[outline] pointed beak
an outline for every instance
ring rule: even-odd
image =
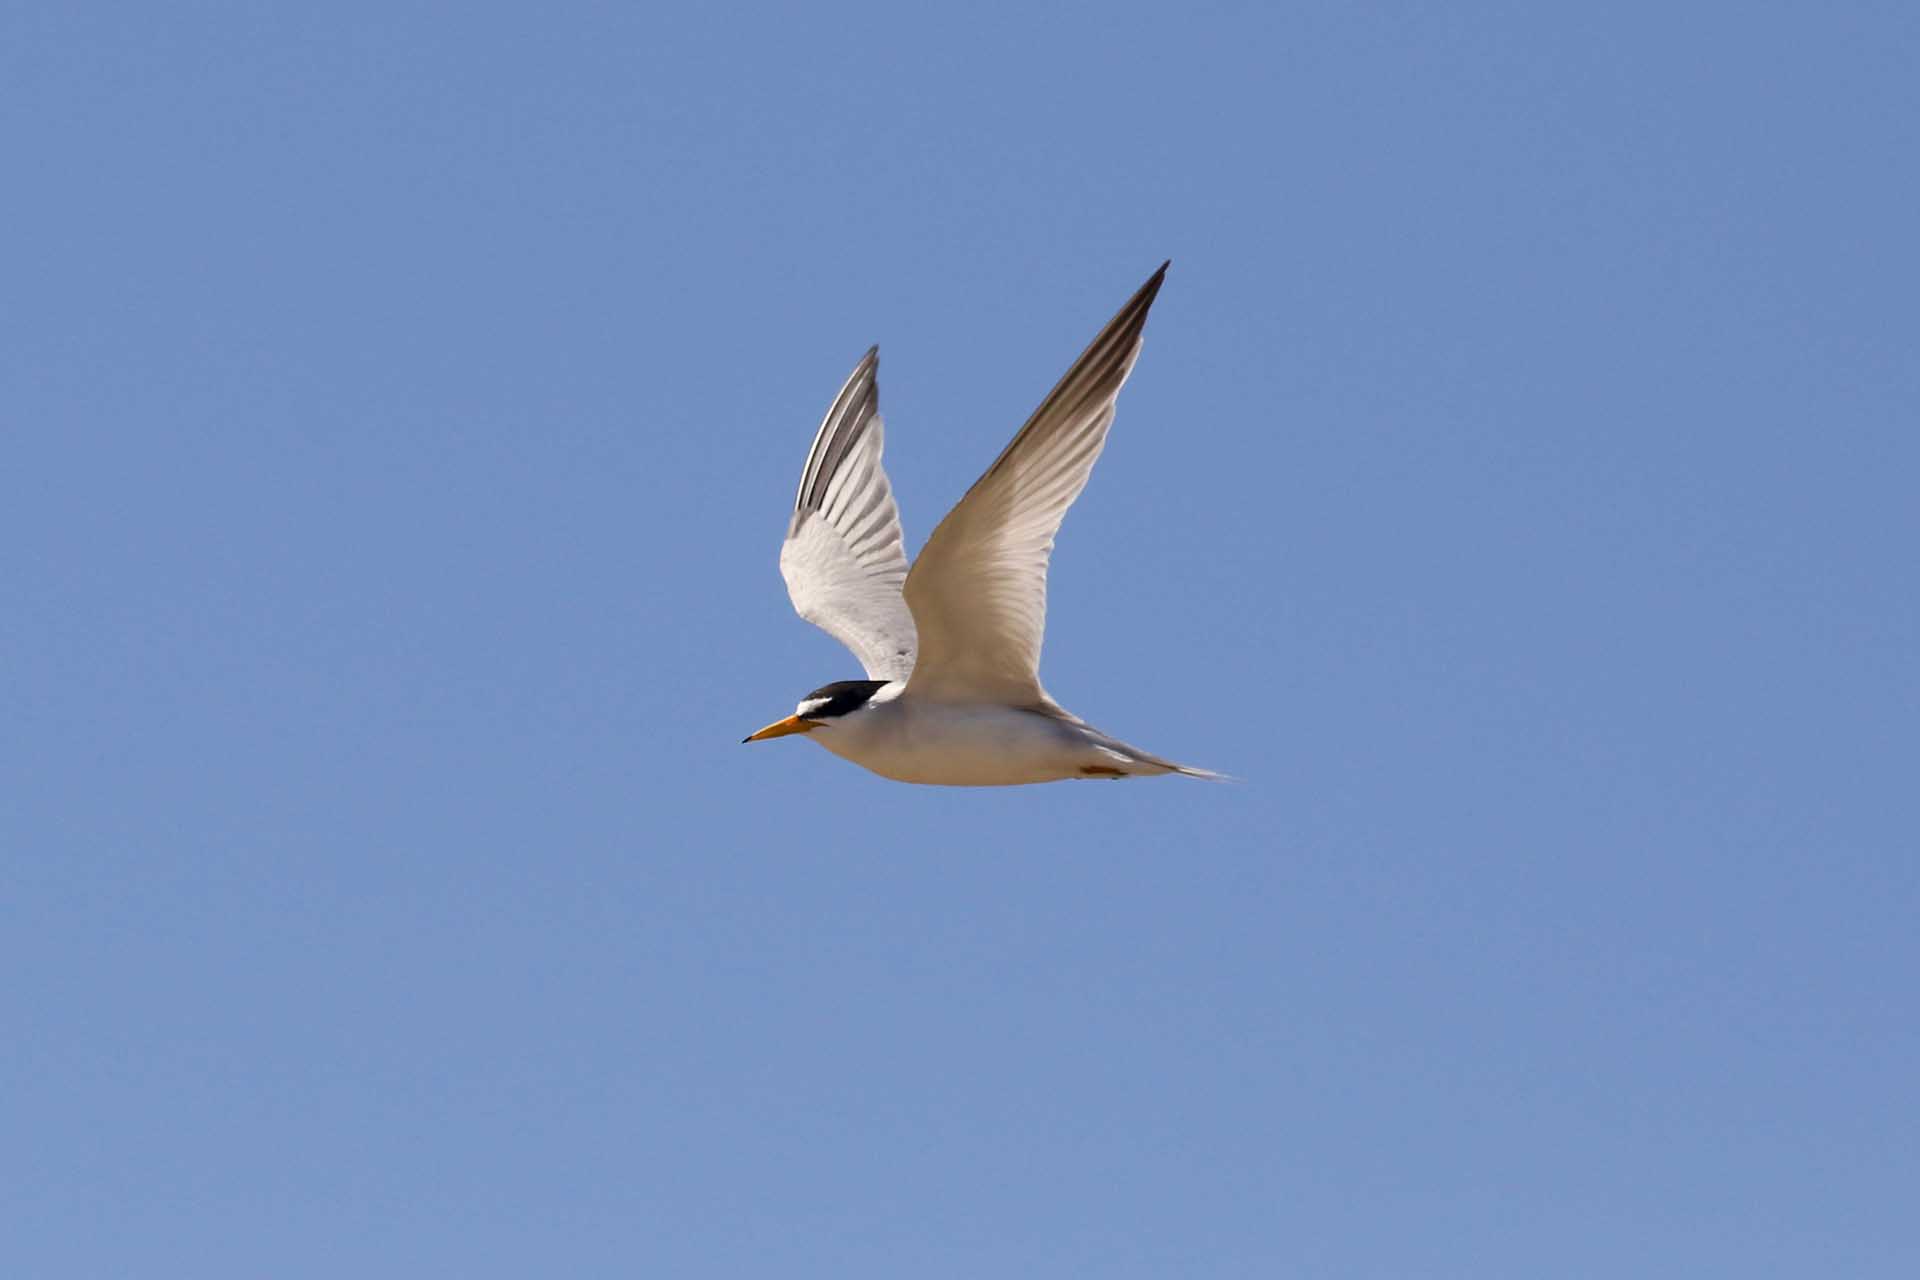
[[[773,723],[744,738],[743,743],[757,741],[808,732],[819,727],[821,722],[803,719],[796,715]]]

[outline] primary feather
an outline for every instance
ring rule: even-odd
[[[913,695],[941,701],[990,701],[1018,705],[1052,705],[1039,682],[1038,669],[1045,624],[1047,571],[1055,537],[1065,514],[1085,486],[1113,421],[1116,398],[1139,354],[1143,325],[1168,269],[1163,264],[1097,336],[991,466],[933,532],[906,580],[904,594],[919,633],[919,658],[907,686]]]
[[[877,346],[866,353],[830,406],[808,454],[779,563],[797,614],[834,636],[858,658],[869,677],[879,680],[904,679],[915,665],[916,626],[901,593],[908,572],[897,508],[882,464],[883,426],[878,409]]]

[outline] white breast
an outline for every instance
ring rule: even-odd
[[[828,722],[807,736],[833,753],[892,780],[925,784],[968,786],[1014,785],[1086,777],[1135,776],[1170,772],[1170,765],[1142,753],[1129,754],[1125,745],[1082,726],[1046,714],[997,705],[929,703],[894,693],[890,686],[864,708]]]

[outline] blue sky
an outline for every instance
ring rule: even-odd
[[[7,1275],[1318,1276],[1911,1276],[1920,1265],[1916,652],[1919,22],[1907,5],[853,7],[12,5],[0,19],[7,234],[0,250],[0,710],[0,1185]],[[738,743],[853,661],[790,613],[774,563],[793,483],[820,411],[866,345],[880,342],[890,469],[913,549],[1106,318],[1164,257],[1174,261],[1106,454],[1059,541],[1043,677],[1063,703],[1141,746],[1244,777],[954,792],[886,784],[803,742]]]

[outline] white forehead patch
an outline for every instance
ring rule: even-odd
[[[828,703],[830,699],[822,697],[804,699],[796,708],[795,716],[802,718],[806,718],[814,712]]]

